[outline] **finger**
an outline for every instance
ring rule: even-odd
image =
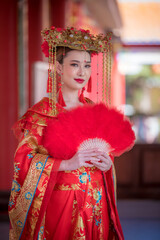
[[[93,165],[96,167],[96,168],[102,171],[105,171],[110,170],[99,166],[97,166]]]
[[[87,154],[93,153],[94,154],[98,154],[103,153],[99,151],[95,148],[91,148],[91,149],[80,150],[77,152],[81,153],[85,153],[83,154],[89,153]]]
[[[98,159],[99,158],[103,161],[108,161],[112,163],[111,157],[107,154],[105,153],[98,155]]]
[[[107,164],[112,164],[112,162],[110,158],[110,157],[99,156],[98,158],[101,159],[99,160]]]
[[[94,152],[98,151],[94,148],[92,148],[88,149],[78,150],[78,152],[86,153],[87,152]]]
[[[100,161],[102,162],[99,161],[99,162],[92,160],[91,162],[97,167],[99,168],[110,169],[111,165],[111,162],[104,162]]]
[[[106,156],[110,157],[109,154],[109,153],[102,151],[97,151],[98,154],[103,156],[108,157]]]
[[[97,152],[98,153],[102,155],[110,155],[110,152],[108,151],[109,152],[98,149]]]
[[[86,163],[82,166],[89,167],[93,167],[95,165],[87,163]]]
[[[111,164],[111,163],[110,159],[107,159],[102,156],[100,156],[96,158],[92,158],[91,161],[99,163],[102,163],[106,165],[107,164]]]
[[[89,153],[84,154],[86,153],[80,155],[83,159],[83,157],[86,158],[93,158],[91,157],[96,158],[98,157],[96,154],[92,153],[89,154]]]
[[[94,161],[98,162],[99,160],[99,158],[90,156],[88,157],[89,156],[83,158],[85,162],[86,161]]]
[[[93,165],[102,171],[107,171],[112,167],[110,166],[104,166],[95,164]]]
[[[95,161],[91,161],[91,163],[95,165],[97,167],[104,167],[107,166],[103,163]]]

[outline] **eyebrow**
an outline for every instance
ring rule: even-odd
[[[80,63],[80,61],[76,60],[72,60],[69,62],[75,62]],[[91,63],[91,61],[86,61],[86,63]]]

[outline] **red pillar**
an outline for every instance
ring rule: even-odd
[[[65,2],[67,1],[63,0],[54,1],[56,0],[50,0],[50,13],[51,25],[54,25],[52,26],[63,28],[65,25]]]
[[[42,56],[41,45],[42,41],[41,32],[43,24],[42,23],[42,11],[44,11],[44,9],[42,9],[43,3],[42,5],[42,0],[28,0],[28,56],[29,76],[29,105],[30,107],[33,103],[32,99],[33,97],[33,76],[32,71],[34,62],[38,61],[42,61]],[[49,1],[50,7],[50,12],[48,13],[50,16],[50,25],[53,25],[57,27],[64,27],[65,15],[65,0],[60,0],[58,1],[52,0]]]
[[[42,1],[40,0],[28,0],[28,54],[29,74],[29,106],[33,105],[32,104],[33,90],[33,76],[32,71],[34,62],[37,61],[41,61],[42,59],[41,45],[42,41],[41,37],[42,23]]]
[[[18,87],[17,78],[17,40],[17,0],[2,0],[0,8],[0,27],[1,31],[0,44],[0,101],[0,160],[0,191],[5,190],[9,190],[11,185],[11,181],[13,174],[13,158],[16,146],[16,141],[11,130],[12,126],[17,119],[17,112],[18,101],[17,97],[18,93],[17,85]]]

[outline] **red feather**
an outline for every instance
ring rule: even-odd
[[[77,152],[78,148],[82,142],[90,138],[99,138],[104,140],[109,143],[112,149],[112,154],[118,156],[126,151],[131,149],[134,144],[135,139],[135,135],[132,129],[130,121],[121,113],[117,110],[107,107],[101,103],[102,104],[89,105],[85,105],[63,113],[60,113],[57,118],[48,121],[48,125],[45,130],[44,135],[44,140],[43,144],[48,150],[50,155],[56,158],[63,159],[69,159]]]

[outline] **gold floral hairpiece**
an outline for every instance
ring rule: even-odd
[[[42,45],[42,50],[46,57],[50,56],[49,55],[49,45],[52,45],[53,48],[59,46],[70,47],[68,48],[79,50],[83,50],[97,52],[103,52],[107,51],[108,45],[110,45],[111,40],[112,36],[112,32],[108,32],[108,33],[104,35],[102,34],[95,35],[91,34],[89,30],[79,29],[79,30],[72,27],[70,29],[69,27],[65,29],[59,28],[55,28],[53,25],[51,28],[47,28],[41,31],[42,36],[44,37],[44,41]]]

